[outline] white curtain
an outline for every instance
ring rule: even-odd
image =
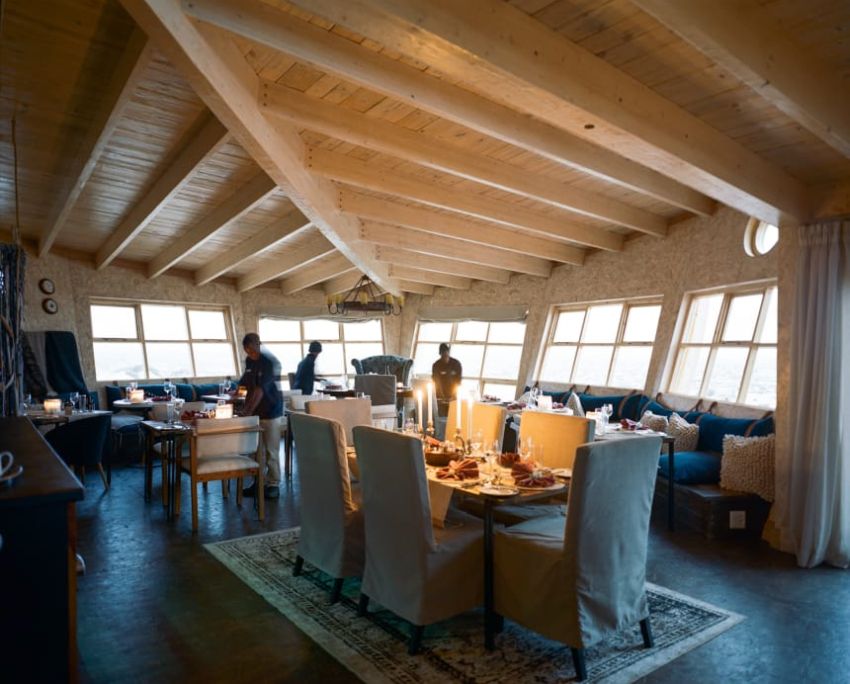
[[[790,417],[788,449],[785,463],[777,463],[787,470],[781,480],[785,489],[778,498],[778,520],[782,537],[790,541],[800,566],[811,567],[824,563],[840,567],[850,566],[850,439],[847,432],[850,421],[850,221],[838,221],[800,227],[796,269],[796,285],[790,343],[791,365],[789,408]]]

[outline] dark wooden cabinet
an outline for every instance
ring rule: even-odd
[[[0,485],[0,596],[0,642],[3,651],[2,680],[8,682],[75,681],[77,676],[75,551],[76,545],[75,502],[83,498],[83,486],[26,418],[0,418],[0,451],[11,451],[25,470],[11,486]]]

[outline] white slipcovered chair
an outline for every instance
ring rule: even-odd
[[[260,521],[264,519],[264,464],[258,448],[261,429],[257,415],[227,419],[199,419],[190,437],[190,456],[181,458],[181,469],[191,477],[192,529],[197,532],[198,518],[197,484],[215,480],[237,479],[237,504],[242,504],[242,480],[247,475],[252,475],[256,478],[257,503]]]
[[[542,447],[540,460],[544,466],[552,468],[572,468],[577,447],[594,439],[595,422],[586,418],[539,411],[523,411],[521,415],[519,437],[522,442],[531,438],[533,444]]]
[[[640,623],[645,647],[652,647],[652,640],[645,586],[648,530],[661,440],[657,437],[624,437],[580,446],[575,456],[566,524],[563,517],[537,518],[496,532],[494,546],[495,604],[498,613],[551,639],[562,642],[571,648],[578,680],[586,678],[585,649],[607,635]]]
[[[367,543],[359,611],[365,615],[370,598],[411,623],[413,627],[408,651],[412,654],[418,652],[425,626],[478,607],[483,603],[483,529],[479,520],[458,512],[452,514],[451,524],[442,529],[432,526],[428,486],[421,442],[418,438],[369,427],[354,427],[354,439],[361,472],[362,505]]]
[[[385,375],[368,374],[364,375],[355,375],[354,382],[354,388],[356,392],[362,392],[371,399],[372,421],[373,425],[392,429],[397,425],[398,415],[396,404],[397,380],[395,375]]]
[[[364,557],[364,538],[362,513],[352,494],[345,449],[346,443],[344,426],[336,420],[312,415],[293,414],[291,418],[297,441],[298,474],[300,486],[300,510],[301,528],[294,574],[299,575],[305,560],[334,579],[330,603],[334,603],[339,599],[344,578],[362,576]],[[329,404],[342,402],[316,402]]]
[[[474,402],[472,408],[472,433],[473,437],[479,430],[482,434],[482,443],[485,448],[490,446],[497,440],[500,450],[502,446],[507,412],[503,406]],[[445,439],[450,440],[454,438],[457,425],[456,419],[457,407],[456,401],[452,401],[449,405],[445,434]],[[461,435],[466,440],[469,434],[468,425],[468,402],[461,402]]]
[[[307,414],[320,416],[338,421],[342,425],[350,473],[356,478],[360,477],[354,450],[352,430],[355,425],[372,425],[371,400],[366,398],[347,398],[334,401],[310,401],[305,404]]]

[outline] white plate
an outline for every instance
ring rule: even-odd
[[[517,495],[519,491],[516,487],[507,487],[487,485],[483,485],[477,490],[482,494],[494,496],[501,496],[505,497]]]
[[[11,484],[14,479],[21,475],[24,469],[22,465],[18,464],[11,467],[0,479],[0,484]]]
[[[539,492],[548,491],[560,490],[565,486],[559,482],[554,484],[546,487],[531,487],[518,485],[514,485],[521,491],[535,491]]]
[[[572,474],[572,468],[555,468],[551,470],[552,474],[557,477],[566,478],[571,478]]]

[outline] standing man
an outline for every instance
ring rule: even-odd
[[[315,378],[315,364],[317,356],[322,352],[322,346],[320,342],[316,341],[312,341],[309,346],[307,356],[298,364],[292,389],[301,390],[303,395],[310,395],[313,393]]]
[[[437,401],[438,415],[442,417],[448,416],[449,403],[456,398],[457,389],[462,379],[462,367],[460,362],[450,356],[450,345],[442,342],[439,347],[440,358],[432,366],[432,379],[434,384]]]
[[[279,498],[280,472],[279,454],[281,438],[281,417],[283,413],[283,398],[277,384],[281,371],[280,363],[276,357],[266,350],[261,348],[261,342],[257,333],[247,333],[243,339],[243,345],[246,355],[245,372],[238,383],[248,389],[242,415],[258,415],[262,432],[261,447],[265,456],[266,471],[264,493],[266,499]],[[252,485],[243,490],[243,495],[253,497],[256,493],[256,481]]]

